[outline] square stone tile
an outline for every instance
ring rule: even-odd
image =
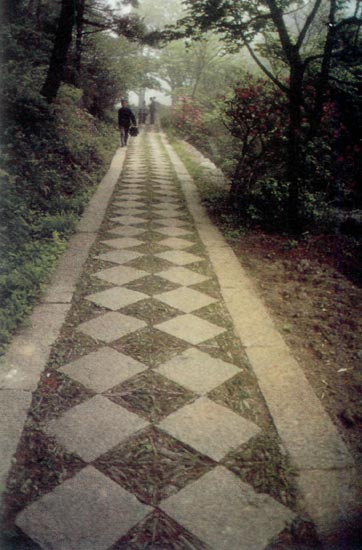
[[[167,434],[159,430],[150,427],[97,459],[96,466],[99,470],[129,491],[138,496],[142,501],[155,506],[162,500],[173,494],[215,467],[213,461],[185,446]],[[166,550],[167,546],[154,546],[153,544],[142,548],[157,548]]]
[[[186,230],[178,227],[161,227],[156,229],[157,232],[171,237],[177,237],[186,235],[191,233],[192,232],[191,228],[190,230]]]
[[[146,326],[146,323],[138,319],[115,312],[112,312],[101,315],[90,321],[85,322],[78,326],[77,330],[78,330],[95,339],[109,343],[118,339],[132,332],[134,332]]]
[[[142,200],[140,196],[143,191],[143,189],[138,189],[137,191],[132,189],[125,189],[121,191],[123,192],[116,195],[118,201],[125,201],[123,200],[132,201],[137,201]]]
[[[109,233],[120,235],[124,237],[131,237],[142,234],[145,232],[145,228],[136,227],[130,226],[129,227],[125,226],[116,226],[106,231]]]
[[[160,504],[161,509],[214,550],[263,550],[273,538],[286,528],[295,517],[292,511],[277,502],[268,495],[256,493],[251,486],[243,482],[221,465],[211,471],[207,473],[200,479],[190,484],[175,495],[171,496]]]
[[[155,203],[152,205],[153,209],[158,210],[156,211],[165,210],[175,210],[177,211],[180,207],[175,205],[173,202],[165,201],[161,201],[157,203]]]
[[[180,267],[173,267],[167,270],[158,273],[158,277],[159,276],[171,282],[185,286],[197,284],[206,281],[209,277],[202,275],[184,267],[178,266]]]
[[[135,225],[147,222],[147,220],[143,218],[134,216],[121,216],[117,217],[114,217],[110,220],[123,225]]]
[[[165,226],[177,227],[179,226],[188,225],[189,222],[182,220],[174,218],[168,218],[166,219],[159,219],[155,220],[155,223]]]
[[[118,264],[122,264],[141,257],[144,255],[138,252],[127,250],[116,250],[112,251],[97,256],[97,258],[106,261],[112,262]]]
[[[116,206],[114,207],[118,209],[113,212],[113,215],[120,216],[133,216],[144,215],[146,211],[145,209],[133,208],[135,207],[129,208],[121,206]]]
[[[118,238],[101,241],[101,243],[111,247],[113,248],[120,249],[133,247],[141,245],[145,243],[137,239],[130,237],[125,237],[123,238]]]
[[[159,242],[160,245],[166,246],[170,248],[178,250],[191,247],[195,244],[194,242],[179,238],[175,237],[170,237]]]
[[[139,502],[136,497],[93,467],[89,465],[76,475],[33,503],[19,514],[16,523],[26,534],[44,549],[69,550],[107,550],[136,524],[152,511],[152,508]]]
[[[216,461],[220,461],[226,455],[230,452],[246,442],[260,432],[260,428],[253,423],[243,418],[224,406],[217,404],[205,397],[202,397],[195,402],[182,408],[169,416],[160,423],[159,427],[177,439],[187,444]]]
[[[186,315],[179,316],[156,326],[156,328],[178,338],[182,339],[194,345],[195,345],[215,337],[218,335],[223,333],[226,329],[215,325],[195,316],[191,314],[184,314]]]
[[[151,422],[157,422],[171,413],[179,409],[184,405],[195,399],[195,394],[187,389],[160,375],[152,369],[148,370],[131,379],[124,382],[117,386],[113,387],[105,394],[110,400],[145,418]]]
[[[136,208],[140,208],[144,205],[144,201],[140,198],[137,199],[139,200],[134,200],[132,195],[129,195],[127,199],[122,199],[124,200],[118,199],[114,201],[113,201],[112,205],[119,207],[128,208],[132,208],[132,207]],[[134,197],[137,198],[136,194]]]
[[[149,299],[148,295],[135,291],[124,288],[118,287],[107,289],[107,290],[96,293],[86,297],[86,299],[102,307],[105,307],[114,311],[126,306],[144,299]]]
[[[100,279],[112,283],[116,285],[122,285],[134,280],[150,275],[145,271],[125,266],[119,266],[107,269],[98,272],[93,275]]]
[[[111,348],[104,347],[64,366],[58,370],[62,372],[85,386],[98,393],[101,393],[123,382],[147,369],[144,364]]]
[[[163,252],[155,254],[159,257],[175,264],[180,265],[185,265],[197,262],[203,261],[203,258],[187,252],[183,251],[177,251],[171,250]]]
[[[158,367],[157,371],[161,374],[181,385],[199,394],[205,394],[223,383],[240,372],[240,369],[233,365],[212,357],[208,354],[200,351],[194,348],[191,348]]]
[[[154,298],[186,313],[188,313],[216,302],[217,300],[205,294],[188,288],[183,287],[171,291],[162,293],[154,296]]]
[[[176,217],[181,216],[185,213],[174,209],[166,209],[162,210],[158,210],[157,213],[155,211],[155,215],[159,216],[163,218],[178,218]]]
[[[46,428],[47,433],[55,437],[59,443],[69,451],[75,453],[87,462],[91,462],[133,434],[147,426],[148,422],[139,416],[112,402],[104,396],[98,395],[68,410],[65,414],[49,423]]]

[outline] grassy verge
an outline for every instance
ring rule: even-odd
[[[55,108],[51,111],[39,102],[25,106],[20,121],[14,117],[8,125],[8,141],[1,159],[3,167],[1,172],[0,207],[1,213],[0,242],[1,251],[0,264],[0,353],[4,352],[15,330],[27,317],[44,290],[69,237],[74,233],[78,220],[110,162],[117,142],[117,133],[110,124],[96,120],[79,107],[79,98],[74,90],[65,88]]]

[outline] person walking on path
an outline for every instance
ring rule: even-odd
[[[150,123],[152,126],[155,122],[156,114],[157,107],[156,109],[156,102],[154,97],[152,97],[150,101],[149,109],[150,115]]]
[[[139,110],[138,117],[139,125],[145,124],[147,119],[148,111],[146,104],[146,102],[144,101],[141,106]]]
[[[120,131],[121,141],[121,146],[123,147],[127,145],[129,131],[131,124],[137,126],[135,115],[132,111],[128,106],[128,102],[124,99],[120,101],[122,106],[118,112],[118,123]]]

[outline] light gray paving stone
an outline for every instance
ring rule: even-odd
[[[203,293],[187,288],[183,287],[170,291],[155,295],[154,298],[186,313],[191,313],[191,312],[216,302],[217,300]]]
[[[119,226],[116,226],[111,229],[107,230],[107,233],[121,235],[124,237],[131,237],[143,234],[145,232],[145,228],[136,227],[132,226],[126,227],[128,226],[123,226],[117,225]]]
[[[144,299],[149,299],[149,296],[140,292],[135,291],[120,287],[115,287],[107,290],[95,293],[86,297],[86,299],[102,307],[105,307],[114,311],[132,304]]]
[[[191,247],[195,244],[194,242],[179,238],[175,237],[170,237],[159,242],[159,244],[178,250]]]
[[[190,228],[189,230],[178,227],[160,227],[156,229],[157,232],[167,236],[173,237],[177,237],[181,236],[188,235],[193,232]]]
[[[210,278],[195,272],[187,268],[180,266],[176,266],[166,270],[158,273],[157,275],[165,279],[178,284],[186,286],[191,285],[198,284]]]
[[[182,220],[174,218],[166,218],[168,219],[163,219],[153,220],[157,223],[164,226],[178,227],[179,226],[188,225],[189,222]]]
[[[141,210],[142,209],[131,207],[133,208],[125,208],[119,207],[119,210],[115,210],[114,213],[114,215],[121,216],[127,216],[131,215],[132,216],[137,215],[135,216],[141,215],[145,215],[143,214],[147,211],[145,209]]]
[[[117,216],[119,217],[115,217],[111,218],[111,221],[124,225],[135,225],[147,222],[147,220],[143,218],[135,216]]]
[[[152,205],[152,208],[156,210],[176,210],[180,208],[181,207],[177,205],[176,206],[174,202],[166,201],[161,201]]]
[[[185,213],[178,210],[172,209],[163,209],[165,210],[161,210],[157,211],[157,216],[159,216],[162,218],[172,218],[176,217],[181,216]]]
[[[64,373],[97,393],[101,393],[117,385],[143,371],[147,369],[145,365],[134,359],[108,347],[104,347],[64,366],[58,370]]]
[[[91,466],[87,466],[76,475],[33,503],[19,514],[16,523],[22,530],[45,550],[106,550],[110,547],[148,514],[153,509],[139,502],[137,498],[110,479]]]
[[[115,200],[124,202],[125,201],[129,202],[130,201],[136,202],[139,201],[144,201],[144,195],[145,189],[140,187],[138,188],[128,188],[122,189],[122,191],[116,195],[115,196]]]
[[[46,432],[55,437],[58,442],[71,452],[76,452],[85,462],[91,462],[118,444],[131,435],[146,427],[149,423],[137,415],[118,405],[101,395],[96,395],[87,401],[68,410],[65,414],[49,423],[46,427]]]
[[[182,339],[194,345],[215,337],[218,335],[223,333],[226,329],[217,326],[191,314],[186,314],[175,318],[157,325],[156,328],[178,338]]]
[[[104,261],[109,261],[118,264],[122,264],[145,255],[134,251],[126,250],[114,250],[116,251],[111,251],[100,255],[95,257]]]
[[[0,390],[0,414],[1,420],[0,443],[0,495],[5,492],[6,486],[6,479],[12,464],[12,458],[16,451],[17,445],[20,438],[32,399],[32,393],[28,391],[18,390]],[[0,549],[1,547],[1,537],[0,539]]]
[[[130,333],[138,330],[146,326],[145,322],[130,316],[123,315],[117,312],[109,312],[90,321],[85,322],[78,326],[77,330],[78,330],[95,339],[109,343],[118,339]]]
[[[183,251],[177,251],[172,250],[158,253],[157,252],[156,256],[171,262],[178,265],[185,265],[197,262],[203,261],[203,258],[187,252]]]
[[[208,354],[194,348],[191,348],[168,361],[156,369],[159,373],[181,385],[199,394],[205,394],[239,373],[242,371],[234,365],[212,357]]]
[[[222,466],[218,466],[198,480],[190,484],[175,495],[171,496],[160,504],[161,509],[214,550],[263,550],[273,538],[283,531],[294,518],[293,512],[267,495],[256,493],[251,486],[243,482],[235,475]]]
[[[206,397],[202,397],[193,403],[185,406],[169,416],[160,423],[159,427],[174,437],[189,445],[198,451],[208,456],[216,461],[222,460],[228,453],[237,448],[259,433],[260,427],[238,415],[229,409],[213,402]]]
[[[145,205],[145,201],[143,199],[139,198],[137,199],[139,200],[130,200],[134,198],[130,194],[126,199],[119,199],[115,200],[112,204],[115,206],[131,208],[133,207],[136,208],[140,208],[144,206]],[[137,196],[135,194],[134,199],[136,199]]]
[[[127,283],[149,275],[150,274],[145,271],[126,266],[119,266],[103,270],[94,274],[97,278],[120,286]]]
[[[125,237],[123,238],[118,238],[101,241],[101,243],[114,248],[120,249],[133,247],[143,245],[144,243],[143,241],[130,237]]]

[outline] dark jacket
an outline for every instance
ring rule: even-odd
[[[132,124],[136,126],[136,120],[134,115],[132,111],[129,107],[121,107],[118,112],[118,124],[119,126],[128,127]]]

